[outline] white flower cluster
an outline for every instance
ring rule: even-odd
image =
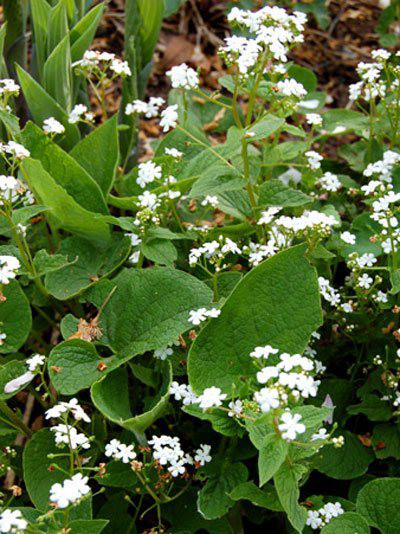
[[[71,414],[75,420],[79,421],[83,421],[88,423],[92,420],[90,418],[79,404],[77,398],[72,398],[67,402],[63,401],[54,406],[46,411],[45,414],[46,419],[55,418],[60,418],[64,414],[68,415]]]
[[[387,92],[386,81],[384,80],[385,72],[385,65],[391,54],[387,51],[382,49],[372,51],[372,56],[375,61],[370,63],[360,62],[357,67],[357,72],[361,80],[361,81],[349,86],[349,100],[353,102],[361,98],[369,101],[378,97],[384,98]]]
[[[149,102],[145,102],[138,99],[134,100],[132,103],[128,103],[125,110],[126,115],[139,114],[143,114],[147,118],[153,118],[158,117],[161,106],[164,105],[165,101],[162,97],[150,97]]]
[[[20,91],[20,86],[12,79],[4,78],[6,79],[0,79],[0,97],[18,96]]]
[[[139,164],[137,182],[140,187],[145,188],[147,184],[151,183],[156,180],[159,180],[162,176],[162,170],[161,166],[155,164],[153,161],[149,160],[149,161]]]
[[[321,276],[318,279],[319,287],[321,296],[334,307],[338,306],[341,302],[341,298],[339,293],[336,289],[332,287],[328,279]]]
[[[112,439],[105,447],[105,454],[107,457],[111,457],[116,460],[120,460],[124,463],[128,463],[135,459],[137,455],[135,451],[133,445],[127,445],[122,443],[116,439]]]
[[[273,60],[286,63],[289,50],[297,43],[303,42],[303,31],[307,16],[303,13],[295,12],[291,15],[285,10],[276,6],[267,6],[255,12],[233,8],[227,17],[229,21],[245,27],[247,33],[253,34],[251,38],[236,36],[225,38],[225,44],[219,52],[229,65],[237,64],[239,73],[245,77],[254,72],[256,65],[262,65],[264,61]]]
[[[330,172],[326,172],[317,180],[317,184],[321,187],[322,190],[329,192],[336,192],[342,188],[342,184],[339,179],[336,175]]]
[[[199,325],[208,318],[215,318],[219,316],[221,312],[218,308],[211,308],[209,311],[205,308],[200,308],[196,310],[191,310],[189,313],[189,321],[192,325],[197,326]]]
[[[299,99],[303,98],[307,93],[307,92],[302,84],[293,79],[287,78],[278,82],[277,87],[278,91],[283,95],[289,97],[293,96]]]
[[[316,152],[311,150],[306,152],[305,155],[307,159],[309,167],[313,170],[317,170],[320,169],[323,158],[320,154]]]
[[[114,53],[95,51],[97,50],[87,50],[84,54],[83,59],[74,62],[72,66],[77,68],[77,70],[92,74],[98,74],[98,71],[102,72],[108,69],[114,72],[115,75],[125,77],[131,75],[131,71],[127,62],[116,57]]]
[[[65,127],[58,121],[53,117],[49,117],[49,118],[44,120],[43,125],[43,129],[46,134],[52,135],[63,134],[65,131]]]
[[[168,471],[174,478],[185,473],[186,469],[185,465],[193,465],[194,460],[201,465],[211,461],[210,451],[211,447],[205,444],[200,445],[200,448],[195,451],[195,458],[183,451],[178,437],[173,437],[165,435],[162,435],[158,437],[153,435],[152,439],[147,442],[152,446],[154,459],[162,466],[167,466]]]
[[[173,88],[192,89],[197,88],[199,84],[199,78],[197,73],[194,69],[189,67],[184,63],[180,65],[172,67],[171,70],[167,71],[166,74],[171,80],[171,84]]]
[[[14,141],[9,141],[7,144],[0,143],[0,154],[4,156],[8,154],[17,160],[22,160],[30,156],[30,152],[22,145]]]
[[[374,175],[378,175],[379,180],[390,183],[393,181],[391,176],[394,166],[400,162],[400,154],[391,150],[386,150],[383,155],[383,159],[369,164],[363,172],[363,176],[370,177]],[[373,181],[372,187],[376,187],[380,184],[376,184]],[[366,191],[363,187],[362,189]]]
[[[9,284],[10,279],[15,279],[21,266],[19,261],[16,257],[8,255],[0,255],[0,283],[5,285]]]
[[[91,112],[89,112],[87,106],[80,104],[76,104],[72,110],[69,114],[68,119],[69,124],[75,124],[81,121],[86,122],[92,123],[94,119],[94,114]]]
[[[178,340],[171,343],[170,343],[166,346],[155,350],[153,356],[157,359],[161,360],[165,360],[170,356],[173,354],[173,349],[170,347],[175,346],[180,346],[180,344],[179,340]]]
[[[339,516],[344,513],[342,506],[339,502],[334,503],[327,503],[322,507],[318,510],[309,510],[307,513],[307,518],[306,525],[311,527],[311,529],[316,530],[321,528],[325,526],[331,519]]]
[[[241,250],[235,242],[226,237],[220,236],[218,240],[203,243],[200,247],[191,249],[188,260],[191,267],[194,267],[199,261],[202,256],[212,264],[215,265],[215,270],[218,272],[228,266],[226,265],[221,265],[221,263],[227,254],[231,253],[234,254],[241,254]]]
[[[281,433],[282,439],[288,441],[292,441],[296,439],[298,434],[302,434],[307,430],[304,424],[300,422],[302,418],[300,414],[291,414],[290,411],[285,411],[280,418],[280,423],[278,427]]]
[[[70,425],[60,424],[49,429],[55,433],[55,442],[57,446],[61,446],[68,445],[72,450],[76,450],[80,448],[86,449],[90,449],[90,443],[88,438],[83,433],[79,433],[76,428]]]
[[[176,381],[172,381],[169,392],[172,396],[173,394],[176,401],[182,401],[182,405],[188,405],[195,404],[199,402],[198,398],[193,391],[190,385],[180,384]]]
[[[33,355],[33,356],[26,360],[26,363],[28,366],[29,371],[33,372],[38,370],[39,367],[43,366],[43,365],[45,361],[45,356],[38,354]]]
[[[301,398],[315,397],[317,393],[320,381],[315,379],[313,375],[316,371],[314,361],[306,357],[299,354],[291,355],[287,353],[281,353],[277,364],[264,367],[257,373],[257,380],[260,384],[267,385],[260,390],[254,393],[254,399],[259,405],[262,412],[267,413],[272,409],[286,407],[289,401],[296,402]],[[256,347],[250,355],[251,357],[267,359],[272,355],[277,355],[279,351],[267,345],[266,347]]]
[[[62,509],[66,508],[70,505],[79,503],[82,498],[90,493],[90,488],[88,484],[88,476],[84,477],[81,473],[77,473],[70,479],[64,480],[63,484],[57,483],[52,485],[50,489],[50,501],[59,508]]]
[[[23,518],[20,510],[15,510],[5,509],[0,515],[0,533],[14,533],[23,532],[28,526],[28,522]]]

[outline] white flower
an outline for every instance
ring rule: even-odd
[[[277,87],[280,92],[286,96],[294,96],[300,99],[305,96],[307,92],[302,84],[293,79],[286,79],[277,83]]]
[[[167,346],[162,348],[154,350],[154,357],[161,360],[165,360],[170,356],[173,354],[173,349]]]
[[[212,458],[210,454],[209,454],[211,450],[211,446],[206,444],[201,444],[199,448],[195,451],[195,455],[194,460],[199,463],[202,466],[211,461]]]
[[[81,498],[90,492],[90,488],[87,483],[89,479],[87,476],[83,477],[81,473],[78,473],[70,479],[64,480],[63,484],[57,483],[52,485],[50,489],[50,501],[54,503],[60,509],[66,508],[71,504],[77,503]]]
[[[320,168],[321,167],[321,163],[320,162],[324,159],[321,155],[314,151],[309,151],[305,153],[305,155],[308,161],[308,163],[311,169],[316,170]]]
[[[242,401],[238,399],[239,400],[234,401],[231,401],[228,405],[228,406],[230,410],[228,413],[229,418],[230,417],[240,417],[242,413],[243,405]]]
[[[160,203],[159,198],[158,200],[157,195],[145,190],[142,195],[138,195],[138,199],[141,207],[145,208],[154,209],[158,207]]]
[[[272,409],[278,408],[280,405],[279,393],[277,389],[273,388],[266,388],[268,387],[260,389],[262,390],[255,392],[254,396],[254,400],[260,405],[262,412],[267,413]]]
[[[288,441],[296,440],[297,434],[301,434],[305,432],[306,428],[304,424],[300,423],[300,421],[302,418],[300,414],[291,414],[288,410],[282,414],[280,419],[281,423],[278,427],[282,434],[282,438]]]
[[[122,443],[120,441],[116,439],[112,439],[110,442],[105,445],[105,455],[108,457],[114,457],[114,455],[118,453],[119,449],[119,445]]]
[[[8,284],[10,280],[16,278],[18,269],[20,268],[20,262],[16,257],[7,255],[0,255],[0,283],[4,284]]]
[[[220,388],[213,386],[212,387],[206,388],[203,392],[198,398],[200,407],[205,410],[213,406],[221,406],[223,401],[228,396],[222,393]]]
[[[221,314],[221,310],[220,310],[216,308],[212,308],[206,312],[206,316],[212,318],[216,318]]]
[[[117,59],[113,59],[111,65],[110,64],[110,69],[118,75],[125,76],[129,76],[131,75],[131,71],[130,69],[127,61],[123,61],[119,59],[115,58]]]
[[[255,348],[250,354],[250,356],[258,359],[261,358],[268,359],[268,357],[272,354],[276,354],[280,351],[279,350],[270,346],[271,345],[268,345],[264,346],[260,346]]]
[[[310,510],[308,511],[307,512],[307,516],[306,525],[311,527],[314,530],[319,529],[322,525],[323,527],[323,521],[319,515],[319,512],[315,510]]]
[[[329,192],[337,192],[340,188],[341,190],[342,185],[338,177],[330,172],[327,172],[323,174],[323,175],[317,182],[321,187],[323,189]]]
[[[45,356],[39,354],[35,354],[30,358],[26,360],[26,364],[28,365],[28,370],[30,371],[34,371],[39,367],[43,365],[45,361]]]
[[[79,433],[76,428],[69,425],[60,424],[49,429],[55,433],[55,442],[57,445],[62,444],[68,445],[71,449],[75,450],[81,447],[85,449],[90,449],[90,443],[87,437],[83,433]]]
[[[172,157],[177,159],[182,157],[183,155],[183,153],[175,148],[166,148],[165,150],[165,154],[169,155]]]
[[[65,131],[65,127],[58,121],[53,117],[49,117],[48,119],[44,120],[43,125],[43,129],[46,133],[53,134],[63,134]]]
[[[344,231],[346,232],[342,232],[340,235],[341,240],[348,244],[355,245],[356,241],[356,236],[348,231]]]
[[[12,533],[24,531],[28,527],[28,522],[23,518],[20,510],[14,510],[6,509],[1,513],[0,518],[0,533],[6,533],[10,532]]]
[[[166,109],[162,111],[161,116],[160,126],[162,127],[164,132],[168,132],[171,128],[175,128],[177,125],[178,115],[177,111],[178,109],[178,105],[170,105]]]
[[[136,181],[140,187],[145,188],[147,184],[153,182],[153,181],[161,178],[162,174],[162,167],[158,166],[152,161],[148,161],[140,164],[138,168],[138,176]]]
[[[184,63],[180,65],[172,67],[171,70],[167,71],[166,75],[170,78],[172,87],[177,88],[190,89],[197,88],[199,84],[199,80],[197,72]]]
[[[326,503],[323,507],[318,510],[319,514],[323,516],[326,522],[329,522],[332,518],[337,517],[345,512],[344,511],[342,507],[342,505],[338,502],[334,503]]]
[[[357,282],[360,288],[369,289],[371,286],[373,282],[373,279],[365,273],[363,275],[358,278]]]
[[[130,238],[132,246],[134,247],[140,245],[142,242],[142,240],[137,234],[133,233],[128,233],[125,235]]]
[[[376,297],[375,295],[375,300],[380,303],[386,303],[388,302],[388,298],[386,293],[385,293],[380,290],[378,290]]]
[[[219,201],[217,196],[207,195],[201,203],[202,207],[203,206],[211,205],[214,208],[218,207]]]
[[[179,401],[183,399],[186,395],[187,389],[187,385],[185,384],[180,384],[176,381],[173,381],[170,386],[169,393],[174,396],[175,400]]]
[[[207,312],[206,308],[201,308],[197,310],[191,310],[189,313],[189,322],[196,326],[200,324],[202,322],[206,320],[207,316]]]
[[[84,115],[86,117],[87,112],[88,114],[88,109],[85,105],[81,104],[76,104],[72,110],[69,115],[68,122],[71,124],[75,124],[81,120]]]
[[[114,458],[121,461],[126,464],[135,459],[137,455],[136,454],[134,450],[134,446],[130,445],[128,446],[122,443],[121,442],[118,446],[118,451],[114,454]]]
[[[311,437],[311,441],[321,440],[325,440],[328,439],[329,436],[326,429],[325,428],[321,428],[317,433],[314,433]]]
[[[309,125],[314,125],[318,126],[322,125],[322,116],[316,113],[309,113],[311,114],[306,114],[306,120]]]
[[[87,415],[79,404],[77,398],[71,398],[69,402],[62,401],[58,404],[49,409],[45,412],[46,416],[46,419],[54,418],[58,418],[64,413],[68,412],[69,410],[73,417],[78,421],[82,420],[88,423],[91,421],[90,417]]]
[[[223,246],[221,248],[221,252],[224,254],[230,253],[237,254],[241,254],[241,250],[237,245],[235,242],[228,238],[225,238],[225,242]]]
[[[21,160],[27,157],[30,157],[30,152],[24,147],[20,144],[13,141],[9,141],[6,145],[3,145],[3,149],[8,153],[14,156],[16,159]]]
[[[275,215],[279,213],[282,209],[282,207],[271,207],[267,210],[261,212],[261,216],[257,223],[259,225],[266,224],[270,224],[273,220]]]
[[[357,262],[360,267],[371,267],[378,261],[372,253],[364,253],[361,257],[357,258]]]
[[[265,367],[261,370],[262,371],[257,372],[257,379],[259,383],[264,384],[268,382],[271,378],[277,378],[279,375],[279,371],[277,367],[269,366]]]
[[[35,375],[30,371],[27,371],[27,372],[20,376],[6,383],[4,387],[4,393],[9,394],[14,392],[18,390],[23,386],[29,383],[33,379]]]
[[[169,465],[168,470],[174,478],[180,475],[185,473],[186,470],[184,466],[186,462],[185,461],[184,459],[177,460],[177,461],[172,459],[170,462],[170,467]]]

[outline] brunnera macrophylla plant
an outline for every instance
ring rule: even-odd
[[[183,63],[166,72],[172,87],[167,101],[160,97],[140,98],[135,78],[143,65],[128,46],[126,60],[106,51],[90,50],[85,28],[98,12],[65,12],[62,1],[47,16],[65,15],[69,32],[47,56],[35,8],[32,12],[39,66],[33,78],[19,65],[16,80],[8,76],[0,80],[0,119],[2,127],[0,193],[0,354],[1,469],[4,476],[0,532],[250,532],[259,525],[281,532],[369,532],[371,527],[389,534],[399,522],[397,502],[400,491],[399,446],[400,279],[398,213],[400,191],[398,122],[400,118],[400,60],[396,53],[380,49],[357,68],[361,81],[349,88],[349,108],[328,110],[312,72],[289,62],[290,49],[302,42],[306,15],[269,5],[254,12],[233,8],[228,17],[234,31],[219,50],[229,73],[220,78],[220,91],[202,89],[201,72]],[[159,121],[161,136],[153,144],[154,158],[135,162],[138,119]],[[71,93],[60,93],[49,77],[55,54],[63,58]],[[119,113],[111,115],[108,94],[119,84],[124,87]],[[24,96],[32,119],[21,121],[17,97]],[[325,157],[333,137],[338,148],[336,159]],[[86,47],[76,46],[78,29]]]

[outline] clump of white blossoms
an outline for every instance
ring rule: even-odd
[[[160,111],[160,108],[164,105],[165,101],[162,97],[151,97],[147,103],[138,99],[134,100],[132,103],[128,103],[125,109],[125,114],[129,116],[129,115],[136,114],[140,115],[143,114],[147,118],[154,118],[158,116]]]
[[[57,418],[68,416],[70,413],[76,421],[83,421],[88,423],[92,420],[90,418],[79,404],[77,398],[71,398],[68,402],[62,401],[45,412],[46,419]]]
[[[68,445],[72,450],[76,450],[80,448],[86,449],[90,449],[90,442],[86,435],[78,432],[76,428],[72,426],[64,424],[60,424],[49,429],[55,434],[55,442],[57,446],[63,447],[64,445]]]
[[[169,393],[174,396],[175,400],[182,401],[182,405],[188,405],[195,404],[199,402],[199,398],[195,394],[193,390],[190,385],[180,384],[176,381],[172,381],[170,388]]]
[[[43,125],[43,129],[45,133],[51,136],[52,135],[60,135],[64,133],[65,133],[65,127],[58,121],[53,117],[49,117],[49,118],[44,120]]]
[[[225,39],[225,44],[219,52],[229,66],[234,64],[238,66],[239,73],[244,77],[255,74],[259,69],[264,70],[266,64],[271,61],[286,62],[288,53],[294,45],[303,41],[303,31],[307,16],[303,13],[295,12],[290,16],[283,8],[266,6],[255,12],[233,8],[228,15],[228,21],[241,26],[250,37],[234,36]]]
[[[76,104],[72,110],[69,114],[68,119],[69,124],[75,124],[81,122],[92,123],[94,119],[94,116],[92,112],[89,112],[87,106],[80,104]]]
[[[6,78],[4,79],[0,79],[0,109],[6,111],[11,111],[11,107],[9,105],[10,98],[14,97],[18,97],[20,92],[20,86],[12,79]]]
[[[225,257],[229,254],[241,254],[241,250],[237,244],[232,240],[226,237],[221,236],[216,240],[203,243],[199,248],[192,248],[189,254],[189,265],[193,267],[198,264],[202,265],[201,260],[205,260],[214,266],[216,273],[228,267],[228,265],[224,263]],[[204,267],[206,262],[203,261]]]
[[[112,439],[105,447],[105,454],[107,457],[111,457],[116,460],[120,460],[124,463],[128,463],[135,459],[137,455],[135,451],[133,445],[127,445],[122,443],[116,439]]]
[[[192,68],[183,63],[182,65],[172,67],[170,70],[165,73],[170,78],[172,87],[190,90],[198,87],[199,83],[199,78],[197,72]]]
[[[28,522],[24,519],[20,510],[15,510],[5,509],[0,515],[0,533],[15,533],[22,532],[26,530],[28,526]]]
[[[317,180],[317,184],[320,186],[322,190],[329,192],[335,192],[339,191],[342,187],[342,184],[339,179],[336,175],[330,172],[326,172]]]
[[[90,488],[88,484],[88,476],[84,477],[81,473],[77,473],[70,479],[64,480],[63,484],[57,483],[52,485],[50,489],[50,501],[58,508],[63,509],[73,504],[78,504],[82,498],[90,493]]]
[[[5,285],[9,284],[10,280],[15,279],[21,266],[19,260],[15,256],[5,255],[0,255],[0,283]]]
[[[16,161],[20,161],[30,156],[30,152],[22,145],[14,141],[9,141],[7,144],[0,143],[0,154],[10,163],[9,159],[7,155],[11,156],[11,159],[15,159]]]
[[[344,511],[341,504],[338,502],[333,503],[329,502],[324,505],[324,506],[317,510],[309,510],[307,513],[307,518],[306,525],[311,527],[311,529],[316,530],[324,527],[331,519],[339,516],[344,513]]]
[[[153,182],[153,181],[161,179],[162,175],[162,170],[161,166],[157,165],[151,160],[146,162],[139,164],[137,181],[138,185],[144,189],[146,185]]]
[[[33,356],[26,360],[26,364],[28,365],[28,369],[33,372],[39,370],[37,369],[44,365],[45,360],[45,356],[38,354],[33,355]]]
[[[397,80],[391,82],[386,79],[389,65],[388,62],[392,54],[388,51],[383,49],[378,49],[371,52],[372,57],[375,61],[370,63],[360,62],[357,67],[357,72],[361,81],[349,86],[349,101],[355,101],[362,99],[368,102],[377,98],[384,98],[388,90],[395,90]]]
[[[95,51],[97,50],[89,50],[84,53],[83,59],[77,61],[71,66],[75,67],[76,72],[79,73],[92,76],[96,78],[101,79],[109,69],[113,74],[111,80],[117,76],[125,77],[131,75],[131,71],[127,62],[116,57],[114,53]]]
[[[312,150],[310,150],[305,153],[310,169],[315,170],[316,170],[320,169],[323,158],[321,155],[316,152]]]
[[[169,106],[161,112],[161,116],[160,125],[164,131],[162,132],[167,132],[171,129],[177,127],[178,115],[178,104]]]
[[[211,308],[209,311],[205,308],[200,308],[196,310],[191,310],[189,313],[189,322],[195,326],[199,325],[208,318],[215,318],[219,316],[221,312],[218,308]]]

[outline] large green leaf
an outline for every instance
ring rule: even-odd
[[[239,485],[246,481],[248,476],[248,471],[244,464],[238,462],[226,467],[222,472],[210,477],[207,482],[199,492],[198,497],[198,511],[202,514],[205,519],[216,519],[225,515],[234,504],[236,502],[228,495]]]
[[[400,478],[379,478],[368,483],[359,491],[357,498],[357,512],[362,515],[370,526],[375,527],[383,534],[397,534],[399,530],[400,520],[400,509],[399,505],[400,495]]]
[[[122,234],[113,234],[112,238],[106,247],[101,249],[81,238],[77,237],[71,237],[64,240],[61,245],[59,253],[67,257],[72,264],[63,268],[48,274],[45,280],[46,287],[51,294],[60,300],[65,300],[77,295],[94,284],[103,277],[107,276],[117,269],[126,259],[129,254],[131,247],[130,239]]]
[[[53,51],[60,42],[67,36],[68,30],[67,3],[71,0],[58,0],[58,1],[51,10],[49,20],[48,32],[47,47],[47,55],[50,56]]]
[[[237,384],[239,377],[254,375],[255,370],[249,354],[255,347],[268,344],[281,350],[293,353],[302,353],[312,332],[316,330],[322,321],[320,302],[316,273],[304,257],[305,245],[300,245],[279,253],[252,270],[237,285],[223,306],[219,317],[210,321],[199,334],[192,346],[189,354],[188,367],[190,382],[196,392],[200,392],[214,384],[230,393],[232,384]]]
[[[225,192],[226,191],[239,190],[243,188],[245,184],[245,182],[241,174],[236,169],[231,168],[224,164],[219,163],[212,166],[202,173],[192,187],[190,194],[191,197],[196,197],[216,194]]]
[[[259,192],[259,206],[271,206],[292,207],[301,206],[305,204],[313,202],[313,199],[305,194],[301,191],[293,189],[287,186],[278,179],[271,179],[261,185]]]
[[[260,507],[275,511],[283,511],[282,507],[279,501],[275,488],[270,483],[263,489],[258,488],[253,482],[248,481],[238,485],[233,490],[229,495],[233,500],[249,500],[253,504]]]
[[[169,391],[172,379],[172,367],[169,361],[163,362],[162,378],[162,382],[156,394],[151,400],[151,402],[142,413],[136,415],[132,413],[130,405],[130,396],[127,370],[121,367],[107,375],[101,380],[92,385],[91,392],[92,400],[97,409],[107,418],[128,430],[140,433],[144,432],[150,425],[165,413],[166,407],[170,395]]]
[[[71,110],[72,96],[71,54],[70,53],[70,42],[67,34],[58,44],[47,59],[44,66],[44,86],[47,92],[57,101],[61,108],[68,112]]]
[[[354,512],[346,512],[338,517],[331,519],[327,525],[321,530],[321,534],[370,534],[370,529],[367,522],[361,515]]]
[[[83,56],[84,52],[89,48],[93,40],[104,10],[104,2],[101,2],[90,10],[71,30],[69,34],[71,47],[71,61],[74,62],[80,60]]]
[[[35,506],[42,511],[46,510],[49,506],[49,499],[50,489],[53,484],[62,482],[67,477],[64,473],[56,469],[50,470],[50,465],[54,463],[54,459],[49,459],[47,454],[57,454],[61,451],[55,446],[54,435],[49,429],[43,429],[34,434],[23,450],[23,463],[24,481],[30,498]],[[69,469],[69,459],[66,457],[57,457],[57,464],[63,469]]]
[[[49,3],[45,0],[37,0],[33,2],[32,1],[30,6],[31,10],[31,16],[33,24],[36,57],[37,67],[40,79],[42,78],[43,68],[47,56],[46,49],[48,26],[51,9]]]
[[[259,485],[262,486],[271,479],[281,466],[285,459],[288,451],[288,443],[279,436],[273,432],[266,437],[263,446],[259,452],[258,463]]]
[[[95,381],[100,379],[103,375],[99,368],[99,364],[102,363],[109,365],[108,359],[100,358],[93,344],[89,342],[78,339],[72,339],[59,344],[50,352],[48,364],[50,377],[54,386],[58,393],[65,395],[72,395],[83,389],[92,385]]]
[[[85,520],[76,520],[72,521],[68,524],[68,528],[69,534],[99,534],[102,532],[109,522],[108,520],[100,519],[95,519]]]
[[[190,310],[211,305],[212,293],[207,286],[194,277],[184,272],[170,268],[155,267],[150,269],[131,269],[123,271],[111,282],[118,287],[101,315],[100,326],[104,334],[104,340],[117,352],[123,351],[131,356],[162,347],[177,340],[178,336],[189,329],[191,325],[188,320]]]
[[[0,332],[5,333],[7,336],[0,347],[0,354],[15,352],[23,345],[27,338],[31,329],[32,323],[32,316],[29,302],[17,281],[11,280],[8,285],[3,286],[3,294],[6,300],[0,302]]]
[[[340,448],[326,447],[322,448],[314,458],[314,467],[323,473],[333,478],[341,480],[347,480],[355,478],[364,474],[367,470],[369,464],[373,461],[374,457],[372,450],[364,446],[355,435],[349,432],[341,432],[344,436],[345,441],[343,446]]]
[[[29,121],[22,132],[21,137],[24,145],[31,152],[31,157],[40,161],[45,169],[59,185],[61,185],[72,198],[85,209],[99,213],[108,214],[108,209],[104,197],[98,185],[78,162],[53,141],[37,126]]]
[[[141,44],[142,64],[145,65],[151,61],[156,43],[157,43],[164,12],[164,0],[153,0],[150,2],[147,0],[136,0],[138,5],[141,17],[140,33],[141,39]]]
[[[51,116],[61,122],[65,128],[65,132],[62,144],[66,149],[70,149],[80,140],[80,134],[77,125],[68,123],[68,115],[61,107],[27,72],[17,65],[16,68],[20,84],[25,98],[32,116],[37,124],[42,125],[44,120]]]
[[[297,464],[291,464],[288,462],[284,462],[274,477],[274,483],[281,503],[291,524],[297,532],[302,532],[306,521],[307,513],[304,507],[300,506],[298,502],[300,494],[299,487],[299,480],[304,473],[306,469],[304,466]]]
[[[102,215],[93,213],[80,206],[44,169],[42,165],[39,161],[28,158],[23,161],[21,165],[21,170],[24,178],[33,192],[36,198],[45,206],[51,210],[51,214],[57,222],[59,227],[83,237],[102,248],[108,243],[110,236],[109,226],[103,219]]]
[[[97,183],[104,194],[107,195],[112,187],[116,170],[119,162],[119,147],[117,125],[117,115],[115,115],[99,127],[94,129],[91,133],[82,139],[73,149],[70,154],[88,173]]]

